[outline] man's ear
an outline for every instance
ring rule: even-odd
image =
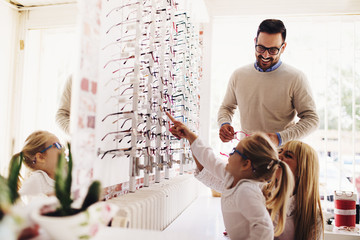
[[[256,46],[257,42],[257,37],[255,37],[254,39],[254,43]]]
[[[287,45],[287,43],[285,41],[281,50],[281,53],[283,53]]]

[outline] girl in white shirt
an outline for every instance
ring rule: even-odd
[[[29,177],[27,177],[21,185],[20,180],[21,176],[19,176],[18,183],[19,192],[21,196],[41,195],[45,195],[49,196],[54,194],[55,172],[58,156],[61,152],[62,146],[59,142],[59,139],[52,133],[45,131],[36,131],[29,135],[21,152],[23,153],[23,163],[31,172]],[[19,156],[20,152],[14,155]]]
[[[221,198],[221,205],[225,227],[229,236],[232,240],[243,239],[271,239],[281,234],[284,228],[289,198],[293,190],[293,176],[289,168],[286,163],[278,159],[278,155],[277,150],[267,135],[262,133],[256,133],[251,136],[244,139],[233,149],[227,162],[217,159],[213,151],[210,147],[204,145],[202,141],[182,123],[174,119],[171,115],[167,113],[174,125],[170,130],[172,134],[179,138],[185,138],[191,143],[191,149],[199,171],[201,171],[201,181],[209,186],[222,193]],[[278,174],[280,177],[275,185],[275,182],[277,169],[281,169]],[[277,217],[277,225],[274,232],[273,222]]]

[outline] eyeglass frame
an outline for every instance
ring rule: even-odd
[[[247,137],[252,135],[250,134],[249,134],[243,131],[236,131],[234,134],[234,139],[239,140],[237,141],[241,141],[242,140],[238,138],[237,136],[238,132],[240,134],[244,134],[246,138]]]
[[[354,194],[354,192],[350,191],[335,190],[334,192],[336,196],[340,196],[344,195],[348,197],[352,197]]]
[[[244,160],[247,160],[249,158],[244,154],[242,153],[234,147],[230,153],[229,152],[229,156],[231,156],[236,153],[240,155]]]
[[[58,142],[56,142],[51,145],[45,148],[44,150],[40,151],[40,153],[43,153],[54,146],[58,149],[60,150],[64,147]]]
[[[256,44],[255,47],[256,52],[263,54],[263,52],[264,54],[267,50],[269,54],[272,55],[278,55],[280,51],[284,45],[284,42],[283,42],[280,47],[281,48],[273,47],[268,48],[262,45]],[[257,46],[258,47],[264,48],[264,51],[261,52],[257,50]],[[270,52],[271,50],[272,48],[273,50],[276,49],[277,51],[276,53],[272,53]]]

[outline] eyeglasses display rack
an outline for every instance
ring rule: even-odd
[[[189,144],[184,140],[179,140],[172,136],[169,130],[171,124],[165,113],[170,112],[176,120],[184,122],[192,131],[197,132],[199,128],[199,83],[201,75],[201,46],[199,40],[199,30],[196,25],[192,24],[191,19],[184,10],[180,10],[179,4],[172,0],[138,0],[122,1],[108,0],[102,2],[102,16],[100,64],[100,79],[98,88],[96,141],[98,160],[121,169],[119,174],[124,173],[128,168],[128,178],[120,177],[117,181],[123,182],[128,181],[129,192],[134,192],[140,183],[148,187],[151,181],[160,182],[162,178],[169,179],[172,175],[181,174],[193,168],[193,162]],[[136,181],[143,177],[143,182]]]

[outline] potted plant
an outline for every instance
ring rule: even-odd
[[[0,175],[0,239],[21,239],[26,237],[33,237],[38,234],[37,227],[33,227],[30,222],[28,218],[28,212],[25,206],[23,206],[19,200],[18,187],[18,177],[22,165],[22,161],[23,157],[21,152],[20,155],[12,157],[10,164],[8,179]]]
[[[2,220],[8,212],[10,208],[16,201],[19,197],[18,191],[17,190],[18,186],[17,182],[18,176],[20,172],[22,160],[22,154],[19,155],[21,156],[15,157],[15,156],[11,159],[8,179],[6,179],[2,176],[0,176],[0,188],[1,192],[0,197],[0,220]]]
[[[71,174],[73,165],[70,144],[68,144],[69,154],[68,163],[63,152],[59,155],[58,162],[55,174],[55,193],[57,200],[57,204],[45,205],[33,212],[32,217],[53,239],[89,239],[95,235],[101,226],[106,226],[109,222],[118,208],[112,204],[101,201],[99,202],[101,187],[100,181],[95,181],[90,185],[86,196],[80,208],[75,208],[72,206],[73,200],[71,194],[72,175]],[[63,170],[67,168],[67,172]]]

